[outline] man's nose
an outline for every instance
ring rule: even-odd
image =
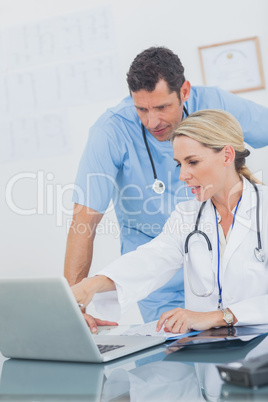
[[[161,121],[160,120],[157,112],[155,111],[149,111],[148,114],[148,128],[150,129],[154,129],[158,127]]]

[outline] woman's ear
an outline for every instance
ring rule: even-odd
[[[224,162],[225,166],[229,166],[230,165],[234,162],[235,158],[235,151],[233,147],[229,145],[227,145],[223,148],[224,154]]]

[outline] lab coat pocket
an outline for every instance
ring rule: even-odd
[[[256,260],[256,262],[251,261],[243,263],[242,282],[243,287],[245,292],[247,293],[247,297],[252,297],[257,296],[268,293],[268,270],[264,263],[262,263]]]

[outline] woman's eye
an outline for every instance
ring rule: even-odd
[[[189,164],[194,165],[195,165],[199,162],[197,161],[190,161]]]
[[[179,162],[176,166],[176,167],[180,167],[181,165]]]

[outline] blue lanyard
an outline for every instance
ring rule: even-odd
[[[215,204],[214,206],[213,204],[214,208],[216,222],[217,236],[217,247],[218,259],[217,274],[218,292],[219,290],[218,303],[218,309],[221,309],[222,305],[222,287],[220,283],[220,254],[219,237],[219,233],[218,222],[216,210]],[[242,197],[242,195],[239,199],[235,209],[233,219],[232,226],[232,230],[235,222],[235,218],[238,207]]]

